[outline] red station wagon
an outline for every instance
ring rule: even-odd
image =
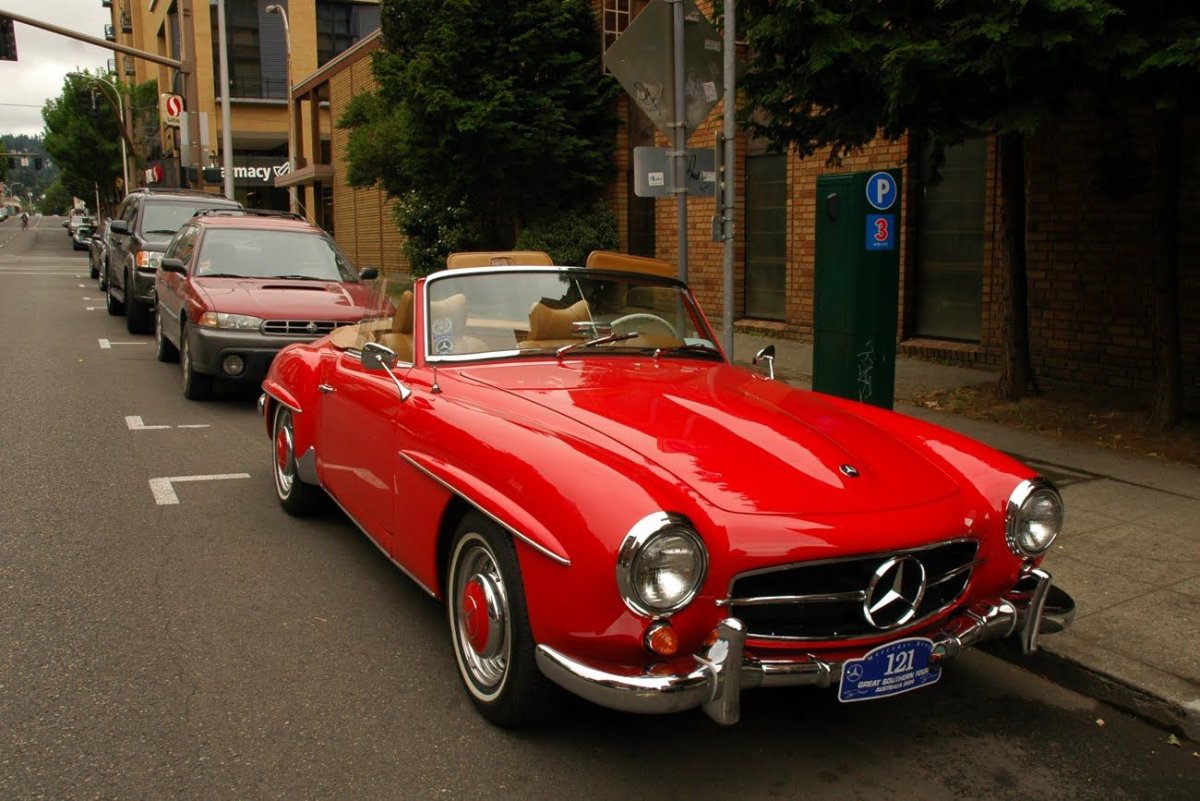
[[[157,356],[160,361],[181,361],[183,394],[191,400],[210,397],[215,379],[260,383],[277,351],[290,343],[314,340],[340,326],[359,322],[367,312],[372,292],[362,283],[377,276],[374,267],[357,273],[327,233],[294,214],[261,210],[205,210],[181,227],[166,250],[155,284],[157,303],[156,326]]]

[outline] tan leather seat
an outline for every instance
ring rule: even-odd
[[[554,309],[539,301],[533,305],[529,315],[530,330],[526,339],[518,344],[521,349],[543,348],[555,348],[584,341],[581,337],[575,335],[574,323],[587,321],[591,319],[587,301],[582,299],[565,309]]]

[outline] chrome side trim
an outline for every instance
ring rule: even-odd
[[[390,562],[423,590],[432,597],[436,598],[436,592],[422,582],[412,573],[383,549],[369,533],[346,509],[332,494],[326,491],[326,493],[353,524],[365,535],[369,542],[377,548]]]
[[[591,702],[621,711],[651,714],[672,713],[700,706],[717,724],[734,725],[740,717],[740,692],[755,687],[802,686],[829,687],[839,683],[845,662],[827,661],[811,654],[789,659],[760,660],[745,654],[746,629],[740,619],[726,618],[717,626],[715,642],[692,655],[697,666],[688,673],[663,675],[646,671],[639,675],[618,674],[574,659],[547,645],[537,645],[536,656],[538,667],[547,678]],[[1015,635],[1025,641],[1029,631],[1051,633],[1069,625],[1074,603],[1066,593],[1059,591],[1052,602],[1048,602],[1050,574],[1033,568],[1007,597],[977,603],[944,624],[929,637],[934,643],[932,661],[937,664],[956,657],[966,649],[980,643]],[[1048,588],[1042,594],[1042,606],[1019,589],[1024,582]]]
[[[567,566],[571,564],[570,560],[551,551],[525,534],[499,519],[480,506],[471,499],[464,496],[458,488],[454,487],[416,462],[404,453],[398,455],[417,470],[456,496],[461,498],[485,516],[533,549],[561,565]]]
[[[273,401],[285,407],[298,414],[302,413],[302,409],[295,405],[286,402],[269,392],[264,390],[264,396],[269,395]]]

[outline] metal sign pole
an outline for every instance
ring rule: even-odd
[[[684,8],[682,0],[666,0],[672,5],[673,17],[673,31],[672,42],[673,64],[672,86],[674,94],[673,144],[673,191],[677,197],[679,266],[679,278],[686,283],[688,279],[687,177],[685,86],[686,79],[684,49]]]
[[[733,278],[734,266],[736,183],[735,161],[736,153],[736,101],[735,86],[736,64],[735,37],[736,0],[725,0],[724,20],[723,80],[724,84],[723,155],[724,175],[722,196],[717,199],[722,215],[723,261],[723,343],[728,359],[734,361],[734,282]]]

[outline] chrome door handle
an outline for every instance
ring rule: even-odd
[[[318,384],[318,390],[323,393],[332,393],[336,391],[334,387],[330,385],[326,384]]]

